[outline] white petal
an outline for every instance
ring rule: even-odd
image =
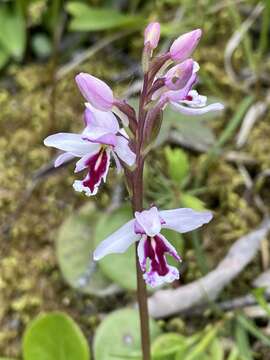
[[[214,111],[220,111],[224,109],[224,107],[221,103],[217,103],[211,104],[207,106],[199,108],[195,108],[184,106],[180,104],[175,102],[171,102],[170,104],[172,105],[173,109],[183,114],[188,115],[202,115],[209,112]]]
[[[105,256],[109,254],[116,253],[121,253],[125,252],[130,245],[140,239],[140,235],[135,234],[134,229],[134,225],[135,219],[131,220],[100,243],[94,252],[94,260],[99,260]]]
[[[193,99],[191,100],[183,100],[180,102],[188,105],[192,107],[202,107],[206,106],[207,101],[207,97],[199,94],[196,90],[191,90],[190,92],[189,90],[188,96],[189,96]]]
[[[135,165],[134,164],[136,160],[136,156],[130,148],[128,143],[129,143],[127,139],[124,137],[120,135],[118,135],[117,138],[117,143],[114,149],[114,150],[118,157],[122,160],[129,166]]]
[[[193,61],[193,73],[195,73],[199,71],[200,67],[198,63],[199,62]]]
[[[84,186],[83,183],[84,180],[75,180],[73,184],[73,187],[75,191],[80,192],[84,192],[86,196],[93,196],[97,194],[98,190],[98,186],[94,188],[94,190],[92,193],[91,190],[90,191],[89,187]]]
[[[58,167],[65,163],[74,158],[74,155],[68,152],[64,152],[66,153],[63,153],[56,158],[54,164],[55,167]]]
[[[199,211],[195,211],[189,208],[179,208],[181,209],[168,210],[160,211],[159,213],[162,218],[165,222],[162,226],[162,228],[166,228],[174,230],[178,232],[183,233],[191,231],[198,228],[204,224],[208,223],[213,217],[212,213],[208,211],[204,211],[200,212]]]
[[[94,149],[98,149],[99,145],[90,142],[82,139],[82,137],[80,134],[64,133],[59,133],[49,136],[44,140],[44,144],[47,146],[54,147],[61,150],[66,151],[74,155],[75,156],[82,156],[88,153],[90,153],[94,151]]]
[[[168,272],[165,276],[161,276],[156,272],[151,271],[151,270],[143,275],[144,278],[146,283],[152,287],[152,288],[160,286],[165,283],[170,283],[174,281],[175,280],[179,279],[179,272],[177,268],[172,266],[168,266],[169,270]]]
[[[136,221],[137,221],[147,235],[152,237],[153,236],[158,235],[161,229],[161,222],[160,218],[159,213],[156,207],[153,207],[148,210],[145,210],[141,212],[135,212]]]

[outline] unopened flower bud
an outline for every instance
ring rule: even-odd
[[[104,111],[108,111],[112,108],[114,99],[112,90],[110,88],[106,83],[99,79],[89,74],[85,73],[79,73],[75,78],[78,87],[81,93],[88,102],[97,109]]]
[[[189,57],[192,53],[196,47],[201,37],[202,33],[201,29],[197,29],[182,35],[176,39],[173,43],[170,48],[170,54],[172,59],[179,62],[183,61]]]
[[[145,47],[148,43],[151,50],[152,50],[156,48],[158,44],[160,36],[160,24],[157,22],[152,22],[154,23],[150,23],[146,28],[144,34],[144,43]]]

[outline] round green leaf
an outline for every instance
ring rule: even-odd
[[[90,202],[76,213],[70,216],[61,226],[56,240],[56,249],[58,261],[61,271],[66,281],[73,287],[84,293],[93,294],[99,296],[104,296],[117,291],[116,286],[105,279],[96,263],[91,259],[93,258],[92,253],[94,249],[94,236],[95,224],[99,215],[93,203]]]
[[[122,254],[112,254],[108,255],[99,261],[99,265],[104,275],[125,289],[132,290],[136,290],[136,274],[135,253],[134,246],[130,246],[126,252]],[[101,216],[98,222],[96,229],[95,238],[95,242],[96,246],[109,235],[115,231],[132,218],[132,214],[129,206],[124,206],[109,214],[105,214]]]
[[[166,333],[168,334],[163,334],[156,338],[152,346],[152,354],[154,359],[157,360],[174,360],[175,355],[180,349],[181,348],[185,346],[185,341],[186,341],[184,337],[176,333]]]
[[[186,153],[181,149],[177,148],[173,149],[168,146],[164,149],[165,157],[167,162],[168,172],[169,177],[170,176],[171,180],[180,185],[188,175],[189,173],[189,161]]]
[[[77,325],[70,317],[63,313],[55,312],[56,313],[44,314],[39,316],[30,323],[24,335],[23,342],[23,354],[24,360],[75,360],[89,360],[90,356],[88,344],[80,329]]]
[[[135,354],[137,354],[136,359],[141,359],[140,350],[141,348],[140,331],[139,315],[137,310],[131,309],[122,309],[114,312],[107,316],[98,328],[94,340],[94,352],[96,360],[107,360],[126,359],[130,357],[135,359]],[[152,342],[160,333],[160,330],[157,324],[154,320],[150,319],[150,334]]]

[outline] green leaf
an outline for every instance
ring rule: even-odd
[[[0,8],[0,22],[1,26],[0,37],[0,43],[7,53],[12,56],[17,60],[21,60],[23,56],[25,50],[26,44],[26,28],[25,21],[20,8],[15,5],[11,11],[8,6],[3,3]]]
[[[267,346],[270,346],[270,337],[265,335],[251,320],[242,315],[238,315],[237,319],[240,324],[251,334],[258,339]]]
[[[95,31],[106,30],[116,28],[123,28],[140,27],[144,22],[144,18],[134,15],[123,14],[111,8],[95,8],[79,2],[69,2],[66,7],[69,14],[71,14],[73,17],[70,24],[70,29],[73,31]]]
[[[44,314],[39,316],[31,322],[27,328],[23,338],[23,354],[24,360],[75,360],[89,360],[90,358],[88,343],[77,324],[66,314],[58,312]]]
[[[164,150],[165,156],[167,162],[168,174],[170,178],[178,184],[181,184],[183,181],[187,176],[189,172],[189,163],[188,158],[185,152],[182,150],[178,148],[173,149],[167,146]]]
[[[241,359],[242,360],[253,360],[252,352],[251,352],[249,340],[248,336],[246,331],[241,324],[237,321],[236,326],[236,333],[235,333],[237,345]]]
[[[190,194],[186,193],[182,192],[184,193],[181,193],[181,197],[180,199],[182,208],[183,207],[188,207],[198,211],[206,210],[204,202],[202,201],[198,198]]]
[[[76,213],[67,218],[60,228],[56,241],[56,249],[58,262],[62,273],[66,281],[73,287],[84,293],[93,294],[99,296],[104,296],[115,290],[115,285],[111,284],[107,279],[106,280],[99,269],[99,265],[93,262],[92,255],[94,248],[94,234],[96,221],[100,215],[97,211],[93,203],[90,202]]]
[[[175,353],[179,351],[181,347],[186,346],[186,339],[182,336],[176,333],[166,333],[168,334],[163,334],[156,338],[152,345],[151,350],[152,356],[154,360],[174,360],[175,356]]]
[[[132,290],[136,290],[137,286],[136,279],[136,275],[135,252],[134,246],[130,246],[126,252],[122,254],[111,254],[105,257],[99,261],[99,265],[104,275],[125,289]],[[115,231],[123,225],[132,218],[131,210],[129,206],[124,206],[108,214],[104,214],[100,216],[97,224],[95,236],[95,244],[96,246],[110,234]]]
[[[121,310],[118,310],[107,316],[97,329],[94,339],[94,354],[96,360],[105,360],[128,359],[137,357],[137,359],[141,359],[141,355],[138,355],[141,348],[139,315],[137,310],[129,309],[125,309]],[[157,324],[154,320],[150,319],[150,336],[152,341],[160,334],[160,330]]]
[[[269,317],[270,317],[270,307],[264,296],[265,292],[265,288],[258,288],[254,290],[253,289],[252,293],[255,297],[260,306],[265,310]]]
[[[223,360],[224,358],[224,349],[221,342],[218,338],[215,338],[212,343],[209,349],[210,359],[213,360]]]
[[[197,357],[201,358],[201,354],[202,356],[203,354],[210,345],[216,336],[217,335],[218,327],[219,326],[215,326],[210,328],[198,343],[199,344],[194,345],[187,355],[185,359],[186,360],[193,360],[197,359]]]
[[[239,349],[238,351],[237,347],[233,347],[230,352],[227,358],[227,360],[238,360],[239,358]]]

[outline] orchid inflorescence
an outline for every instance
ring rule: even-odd
[[[144,46],[142,58],[144,77],[138,112],[125,100],[116,98],[108,85],[101,80],[87,73],[80,73],[75,78],[78,88],[85,99],[84,122],[85,128],[80,134],[68,133],[60,133],[49,136],[44,141],[45,145],[65,151],[55,160],[55,166],[59,166],[76,157],[80,159],[76,162],[75,172],[87,171],[85,178],[74,182],[73,186],[76,191],[83,192],[88,196],[97,194],[101,181],[105,182],[112,156],[118,172],[124,169],[128,189],[131,196],[135,219],[131,220],[111,235],[100,244],[94,253],[94,259],[99,261],[103,256],[113,253],[123,253],[132,243],[137,242],[137,250],[139,261],[146,283],[153,287],[179,278],[179,271],[174,267],[168,265],[165,254],[169,254],[180,262],[180,258],[175,249],[160,232],[164,227],[183,233],[196,229],[211,220],[212,215],[209,211],[199,212],[186,208],[160,211],[154,206],[147,210],[142,209],[142,175],[145,158],[149,151],[159,132],[162,120],[162,114],[166,106],[170,106],[177,112],[187,115],[199,115],[212,111],[218,111],[223,109],[223,105],[219,103],[207,105],[207,97],[199,94],[193,87],[197,83],[199,67],[198,63],[190,57],[199,42],[202,33],[200,29],[193,30],[177,38],[172,44],[168,52],[156,56],[152,55],[158,44],[160,36],[160,23],[150,23],[144,31]],[[151,260],[147,266],[147,259]]]

